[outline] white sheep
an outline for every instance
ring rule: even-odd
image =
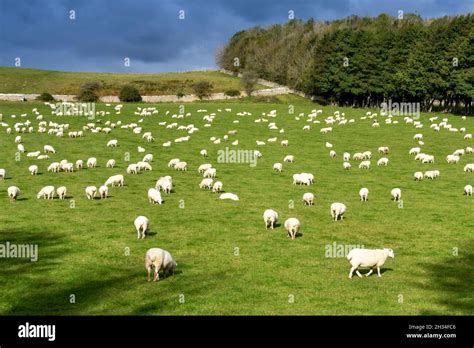
[[[331,216],[334,221],[341,220],[343,220],[343,216],[346,211],[346,207],[345,204],[336,202],[331,204],[330,209]]]
[[[414,180],[417,181],[421,181],[424,177],[423,173],[419,171],[418,171],[414,173]]]
[[[278,213],[275,211],[271,209],[268,209],[264,211],[263,217],[265,224],[267,230],[269,226],[271,229],[275,229],[274,228],[275,223],[278,221]]]
[[[148,162],[140,161],[136,164],[140,171],[152,171],[152,167]]]
[[[38,166],[36,165],[30,165],[28,169],[31,175],[37,175],[38,171]]]
[[[67,192],[67,188],[64,186],[62,186],[56,189],[56,193],[58,197],[60,200],[64,200],[66,198]]]
[[[343,167],[346,171],[347,170],[351,169],[351,164],[348,162],[343,162]]]
[[[236,201],[240,200],[239,199],[239,198],[236,194],[230,193],[224,193],[219,196],[219,199],[224,200],[228,199]]]
[[[387,166],[389,161],[389,159],[385,157],[380,158],[377,162],[377,166]]]
[[[9,188],[8,186],[7,192],[10,199],[14,201],[17,199],[21,192],[19,188],[15,186],[10,186]]]
[[[354,270],[359,277],[363,277],[358,270],[359,267],[370,268],[370,271],[364,276],[368,277],[376,266],[379,278],[380,276],[381,278],[380,269],[383,265],[388,257],[394,258],[394,253],[392,249],[365,249],[355,248],[348,253],[347,258],[352,266],[349,274],[349,278],[351,280]]]
[[[175,158],[171,160],[170,160],[168,164],[168,167],[173,168],[174,168],[176,164],[180,162],[180,159],[176,158]]]
[[[148,218],[144,216],[138,216],[134,221],[134,225],[136,229],[137,233],[138,239],[144,239],[145,237],[146,232],[148,231],[150,222]]]
[[[474,163],[469,163],[467,164],[466,164],[463,170],[465,171],[463,172],[474,172]]]
[[[410,149],[409,152],[410,155],[416,155],[420,154],[421,150],[421,148],[419,147],[414,147]]]
[[[285,221],[284,226],[288,233],[288,235],[293,241],[295,238],[297,233],[299,232],[301,225],[299,220],[295,218],[290,218]]]
[[[223,187],[223,183],[220,181],[216,181],[213,186],[212,188],[212,192],[216,193],[220,193],[221,192]]]
[[[464,195],[471,196],[473,195],[473,189],[472,185],[466,185],[464,188]]]
[[[285,156],[283,160],[284,162],[293,163],[294,161],[294,156],[292,155],[289,155]]]
[[[138,166],[136,165],[138,164],[133,163],[129,165],[128,164],[127,171],[126,169],[128,175],[129,174],[137,174],[139,170]]]
[[[159,280],[159,271],[162,270],[165,277],[168,274],[173,274],[177,266],[177,264],[174,260],[169,252],[165,250],[158,248],[151,248],[146,252],[145,261],[145,267],[147,271],[148,277],[148,281],[150,281],[151,268],[154,268],[154,276],[153,281]]]
[[[351,157],[350,153],[346,152],[344,152],[343,155],[343,160],[344,162],[348,162],[350,161],[350,157]]]
[[[289,144],[288,140],[282,140],[281,142],[281,146],[288,146]]]
[[[401,200],[401,189],[399,188],[395,188],[391,190],[391,199],[397,202]]]
[[[55,154],[56,152],[54,148],[52,147],[54,146],[48,145],[44,145],[43,149],[45,153],[51,153]]]
[[[116,164],[116,161],[113,159],[109,159],[106,164],[106,167],[109,168],[114,168]]]
[[[55,191],[55,187],[53,186],[46,186],[42,188],[37,195],[37,199],[41,199],[39,198],[46,199],[53,199],[54,197]]]
[[[282,169],[283,167],[281,163],[275,163],[273,166],[273,170],[278,172],[282,172]]]
[[[106,199],[108,196],[108,186],[104,185],[100,186],[98,191],[99,193],[100,198],[102,199]]]
[[[302,198],[304,205],[313,205],[314,203],[314,194],[308,192],[303,194],[303,198]]]
[[[59,172],[60,167],[60,163],[58,162],[54,162],[50,164],[47,169],[48,172]]]
[[[75,164],[76,165],[76,169],[82,169],[83,167],[83,160],[77,160]]]
[[[201,188],[211,189],[213,184],[213,179],[207,178],[204,179],[203,178],[199,185],[200,188],[203,189]]]
[[[107,147],[117,147],[118,145],[118,140],[114,139],[109,141],[108,140]]]
[[[175,170],[182,171],[187,171],[187,162],[181,161],[179,162],[174,166]]]
[[[151,154],[146,154],[143,159],[142,161],[145,162],[153,162],[153,155]]]
[[[94,200],[96,196],[97,190],[98,189],[94,186],[89,186],[85,188],[85,190],[86,196],[88,200]]]
[[[368,197],[369,191],[367,188],[361,188],[359,192],[360,200],[363,201],[368,201]]]
[[[160,192],[154,188],[150,188],[148,191],[148,199],[149,203],[156,204],[160,204],[160,206],[163,202]]]
[[[119,174],[120,175],[115,175],[108,178],[104,185],[107,186],[111,185],[113,187],[117,186],[122,187],[124,186],[124,176]]]
[[[202,149],[200,152],[200,155],[204,157],[207,157],[208,155],[208,153],[206,149]]]
[[[203,177],[206,178],[215,178],[216,176],[216,168],[211,168],[207,169],[203,174]]]
[[[359,165],[359,168],[362,169],[370,169],[371,162],[367,160],[362,161]]]
[[[211,164],[205,163],[207,164],[203,164],[198,167],[198,171],[199,173],[203,173],[210,168],[212,168],[212,164]]]
[[[97,164],[97,159],[94,157],[92,157],[87,160],[87,167],[90,168],[95,168]]]

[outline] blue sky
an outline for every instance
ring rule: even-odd
[[[0,0],[0,66],[14,66],[16,56],[20,58],[22,67],[72,71],[133,72],[151,73],[156,72],[213,69],[215,65],[214,57],[217,48],[225,44],[235,32],[258,25],[265,26],[276,23],[282,23],[288,21],[288,11],[294,11],[295,17],[306,20],[312,17],[316,20],[330,20],[346,17],[350,15],[373,16],[384,13],[396,16],[399,10],[417,13],[425,18],[472,13],[474,9],[474,0],[390,0],[386,1],[370,0],[183,0]],[[126,67],[123,60],[130,57],[130,66]],[[75,20],[70,19],[70,11],[75,11]],[[179,19],[180,11],[184,11],[184,19]]]

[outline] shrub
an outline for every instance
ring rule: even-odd
[[[37,100],[47,102],[55,101],[54,97],[49,93],[45,92],[43,92],[35,99]]]
[[[180,93],[179,91],[176,95],[178,99],[180,99],[185,96],[185,93],[184,93],[180,91]]]
[[[122,87],[120,91],[119,98],[121,102],[138,102],[142,101],[142,98],[137,88],[134,87],[130,85],[126,85]]]
[[[255,72],[251,71],[245,71],[242,76],[241,80],[241,84],[242,84],[248,96],[251,96],[253,92],[255,89],[255,85],[257,84],[258,76]]]
[[[78,96],[77,97],[78,100],[82,102],[97,102],[99,99],[99,97],[95,91],[85,89],[87,90],[81,90]]]
[[[193,86],[193,89],[198,98],[202,100],[205,97],[209,97],[211,93],[213,87],[210,82],[209,82],[205,80],[204,80],[196,82]]]
[[[241,92],[238,90],[228,90],[223,93],[227,96],[232,97],[236,97],[241,95]]]

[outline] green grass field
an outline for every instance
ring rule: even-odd
[[[320,125],[314,124],[309,132],[302,132],[307,117],[295,121],[295,116],[320,107],[299,98],[285,97],[278,103],[196,103],[183,105],[191,117],[172,119],[171,114],[178,113],[178,104],[158,104],[158,115],[144,117],[143,130],[153,132],[156,142],[149,144],[129,129],[114,129],[110,135],[86,133],[85,138],[71,139],[36,133],[22,135],[26,151],[42,150],[44,144],[53,145],[58,152],[49,160],[40,161],[22,156],[19,162],[15,158],[14,134],[7,135],[3,126],[0,130],[0,168],[7,169],[7,179],[0,182],[0,243],[39,244],[38,262],[21,259],[0,259],[0,315],[7,315],[301,315],[474,315],[474,197],[463,196],[463,186],[474,183],[474,174],[463,172],[464,164],[474,162],[474,154],[463,155],[459,164],[449,166],[443,158],[457,149],[472,145],[461,133],[435,132],[429,128],[428,114],[422,114],[423,130],[403,123],[387,125],[382,120],[380,129],[371,128],[371,120],[361,120],[367,109],[338,108],[356,123],[334,127],[334,131],[326,136],[319,133],[324,118],[333,114],[335,107],[324,107]],[[393,248],[396,257],[386,261],[381,279],[376,276],[348,279],[349,263],[344,257],[325,257],[326,245],[362,244],[367,248]],[[70,124],[70,130],[79,130],[89,121],[81,117],[59,117],[50,115],[49,108],[39,103],[13,103],[1,102],[0,111],[8,125],[28,119],[38,128],[31,108],[37,107],[48,121]],[[150,247],[160,247],[170,251],[178,263],[177,273],[156,283],[147,283],[143,256]],[[207,162],[214,164],[225,191],[239,194],[239,202],[217,200],[216,194],[197,188],[201,178],[196,167]],[[226,147],[260,151],[264,154],[257,165],[217,163],[217,151]],[[99,186],[113,174],[125,174],[125,188],[111,188],[109,200],[87,201],[83,189],[89,185]],[[172,175],[175,188],[162,205],[150,205],[147,200],[147,191],[162,175]],[[51,162],[66,159],[72,162],[97,156],[98,168],[65,173],[50,173],[45,170]],[[373,152],[372,168],[366,172],[357,168],[358,162],[352,161],[352,170],[342,170],[342,152],[366,151]],[[163,142],[188,135],[184,132],[159,126],[160,121],[193,124],[200,129],[188,142],[172,144],[170,148],[161,147]],[[153,171],[134,175],[126,175],[126,152],[135,163],[146,153],[154,154]],[[421,164],[408,155],[409,148],[419,145],[412,139],[415,132],[424,134],[424,152],[435,155],[435,164]],[[104,104],[97,104],[97,110],[111,110],[111,116],[100,117],[102,121],[138,122],[141,117],[134,115],[137,104],[125,105],[120,116]],[[36,200],[36,193],[45,185],[68,186],[68,200]],[[288,217],[297,217],[301,222],[302,236],[292,241],[287,237],[282,224]],[[151,234],[139,241],[132,223],[139,214],[151,219]],[[262,214],[269,207],[279,212],[281,224],[274,230],[265,230]],[[309,171],[316,176],[313,186],[292,186],[292,174]],[[328,207],[335,201],[346,203],[347,211],[343,221],[332,222]],[[412,173],[437,168],[441,173],[440,180],[415,182]],[[269,120],[286,131],[281,134],[254,120],[276,108],[278,116]],[[453,126],[473,131],[474,119],[442,114]],[[375,167],[378,146],[390,146],[389,167]],[[189,163],[188,172],[177,172],[167,167],[168,161],[175,156]],[[218,113],[212,127],[206,129],[199,108]],[[295,156],[295,164],[285,163],[281,174],[272,171],[273,163],[282,161],[287,153]],[[233,128],[239,133],[217,146],[208,141],[211,136],[221,137]],[[10,202],[5,191],[12,185],[19,186],[23,193],[18,201]],[[393,187],[402,188],[403,209],[389,199]],[[304,192],[314,192],[315,206],[303,206],[301,199]],[[370,188],[369,202],[360,203],[358,193],[361,187]],[[257,147],[254,141],[266,139],[277,136],[278,143]],[[338,156],[331,160],[324,145],[331,141]],[[39,164],[40,175],[30,176],[27,167],[32,164]],[[109,139],[119,139],[119,148],[106,148]],[[116,169],[107,169],[104,164],[113,157],[117,162]],[[199,151],[205,148],[210,153],[207,159],[200,157]],[[240,111],[251,111],[253,116],[235,116]],[[289,148],[278,145],[282,139],[289,139]],[[236,148],[229,144],[236,138],[240,143]],[[146,149],[145,153],[137,153],[138,144]],[[294,114],[288,114],[289,104],[294,105]],[[76,208],[69,208],[73,199]]]
[[[22,68],[0,67],[0,93],[38,93],[47,92],[53,94],[77,94],[84,83],[92,81],[101,82],[102,86],[99,95],[118,95],[121,87],[127,84],[131,84],[138,88],[142,95],[176,95],[179,91],[188,94],[193,93],[192,85],[196,82],[202,80],[208,80],[213,86],[213,92],[224,92],[231,89],[242,90],[239,78],[227,75],[217,71],[200,71],[147,74],[69,72]],[[257,84],[256,89],[267,88]]]

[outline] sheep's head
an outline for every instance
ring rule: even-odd
[[[388,257],[394,258],[394,251],[391,249],[384,249],[387,250],[388,254]]]

